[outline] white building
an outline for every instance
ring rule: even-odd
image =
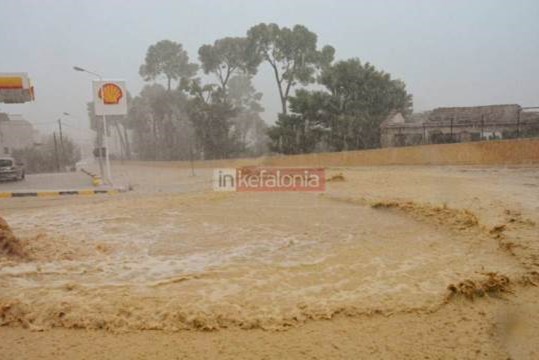
[[[33,146],[38,138],[38,131],[34,129],[33,125],[21,116],[23,115],[0,113],[0,154],[6,155],[11,154],[13,150],[21,149],[27,147]]]

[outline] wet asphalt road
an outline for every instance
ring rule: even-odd
[[[0,181],[0,192],[19,191],[59,190],[75,190],[93,188],[91,177],[81,172],[67,172],[63,173],[30,174],[27,174],[25,179],[21,181]]]

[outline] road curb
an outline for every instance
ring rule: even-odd
[[[86,190],[73,190],[51,191],[28,191],[4,192],[0,192],[0,198],[30,197],[50,197],[72,195],[81,195],[85,196],[103,194],[115,195],[123,191],[118,189],[102,190],[84,189]]]

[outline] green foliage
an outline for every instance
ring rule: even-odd
[[[218,94],[212,93],[213,88],[200,86],[199,82],[194,82],[194,88],[193,92],[197,92],[197,96],[190,100],[189,105],[189,113],[192,125],[194,129],[194,134],[198,144],[203,153],[203,159],[219,159],[231,157],[238,153],[241,149],[237,139],[231,130],[232,126],[231,119],[237,115],[237,111],[232,105],[227,102],[221,101]]]
[[[129,108],[128,118],[133,132],[134,149],[140,158],[146,160],[187,160],[190,156],[192,141],[191,137],[192,130],[186,109],[187,105],[187,97],[180,90],[169,91],[159,84],[144,86],[139,96],[134,98]]]
[[[189,83],[185,83],[183,87],[191,96],[188,102],[188,111],[198,148],[204,159],[218,159],[236,156],[249,156],[261,153],[265,148],[266,139],[265,132],[265,125],[258,113],[263,110],[258,102],[263,94],[257,92],[252,85],[250,76],[245,75],[238,75],[230,78],[230,91],[226,95],[222,88],[215,84],[203,84],[200,79],[194,79]]]
[[[369,63],[362,64],[359,59],[350,59],[345,61],[341,61],[325,69],[320,76],[319,83],[325,86],[334,99],[332,106],[333,110],[340,113],[361,114],[366,114],[374,116],[381,114],[387,114],[392,110],[397,110],[405,114],[411,113],[412,97],[406,92],[404,83],[400,80],[392,80],[390,74],[378,70]]]
[[[213,45],[204,45],[200,47],[198,52],[203,71],[207,74],[212,73],[216,75],[219,81],[222,90],[226,92],[226,88],[229,80],[233,75],[241,72],[252,75],[256,74],[259,61],[253,53],[249,51],[248,42],[247,38],[238,38],[227,37],[215,41]]]
[[[325,109],[330,98],[329,94],[319,91],[310,92],[302,89],[297,91],[295,96],[290,98],[290,109],[295,114],[287,115],[281,114],[275,125],[271,127],[268,134],[271,140],[270,149],[275,152],[287,154],[307,153],[315,151],[317,146],[324,136],[325,130],[324,125],[326,122],[327,114]]]
[[[57,138],[57,147],[55,151],[54,136],[49,136],[44,143],[38,146],[33,146],[13,151],[13,157],[18,160],[22,161],[25,165],[26,173],[39,173],[54,172],[58,170],[66,170],[74,167],[76,162],[80,160],[80,150],[76,144],[69,138],[65,136],[63,138],[63,148],[59,138]]]
[[[257,112],[240,111],[235,117],[231,119],[233,132],[233,138],[238,142],[238,156],[245,157],[259,156],[265,154],[267,151],[268,137],[267,133],[268,129],[266,124]]]
[[[291,89],[298,84],[307,85],[315,81],[316,70],[327,67],[333,60],[335,50],[330,46],[325,46],[321,51],[317,50],[317,35],[301,25],[296,25],[291,29],[284,27],[280,28],[278,25],[261,23],[249,29],[247,34],[250,51],[271,66],[274,74],[280,96],[283,114],[287,113],[287,107]]]
[[[279,114],[279,117],[275,125],[269,128],[268,133],[270,140],[271,138],[270,151],[286,154],[309,153],[314,151],[323,133],[323,129],[310,123],[308,119],[300,115],[292,114]]]
[[[163,73],[168,79],[167,90],[159,85],[146,86],[139,96],[135,98],[129,112],[130,123],[133,127],[136,152],[143,159],[165,160],[199,158],[207,159],[228,157],[237,152],[239,146],[232,128],[231,119],[237,114],[237,110],[230,104],[226,102],[226,86],[232,74],[242,71],[256,71],[256,67],[250,68],[245,58],[246,40],[238,38],[227,38],[216,41],[213,46],[203,46],[200,50],[200,58],[203,63],[203,70],[207,73],[212,72],[218,75],[221,85],[203,84],[199,78],[193,78],[196,73],[197,66],[189,64],[187,52],[183,50],[181,45],[165,40],[151,46],[146,57],[146,63],[141,68],[141,75],[148,81]],[[172,79],[179,80],[178,90],[172,91],[169,84]]]
[[[389,74],[378,70],[369,63],[362,64],[358,59],[350,59],[345,61],[341,61],[327,68],[322,72],[319,82],[327,88],[331,95],[330,107],[326,110],[332,114],[329,118],[330,122],[325,125],[332,130],[328,143],[331,149],[336,151],[378,147],[379,143],[381,122],[388,116],[391,111],[398,111],[404,114],[412,113],[412,96],[407,93],[404,83],[400,80],[393,80]]]
[[[257,113],[263,112],[264,109],[259,102],[262,98],[262,93],[256,91],[251,81],[252,77],[244,75],[239,75],[231,78],[229,84],[228,97],[234,107],[243,109],[245,111]]]
[[[145,62],[140,68],[139,73],[146,81],[154,80],[160,76],[165,76],[167,80],[167,89],[171,91],[171,81],[185,78],[189,78],[195,75],[198,69],[198,65],[189,62],[189,57],[187,53],[183,48],[182,44],[167,40],[162,40],[149,47],[146,55]]]
[[[228,98],[230,102],[237,111],[237,115],[232,119],[232,124],[233,130],[242,150],[241,156],[257,156],[263,154],[267,149],[268,138],[267,137],[267,126],[258,113],[265,111],[259,102],[262,97],[262,93],[256,91],[251,82],[251,76],[239,75],[230,79]]]
[[[218,83],[206,83],[195,77],[198,66],[190,63],[188,55],[180,43],[164,40],[149,47],[144,64],[139,71],[145,80],[152,80],[164,75],[168,81],[167,89],[159,85],[146,86],[138,97],[133,100],[125,126],[133,129],[136,151],[142,158],[159,159],[184,159],[194,153],[196,158],[210,159],[259,154],[265,150],[264,142],[269,138],[271,150],[288,154],[318,151],[336,151],[369,148],[379,146],[379,126],[391,111],[411,112],[412,98],[407,92],[404,83],[377,69],[368,63],[363,64],[356,58],[333,64],[335,49],[328,45],[319,49],[317,35],[304,26],[296,25],[291,28],[262,23],[249,28],[246,37],[225,37],[200,47],[198,53],[204,74],[214,74]],[[260,105],[262,94],[256,91],[251,80],[261,62],[270,64],[278,89],[282,111],[276,124],[268,129],[258,114],[264,110]],[[325,87],[323,91],[297,90],[294,97],[292,91],[299,85],[307,86],[316,82]],[[178,81],[177,90],[171,91],[171,80]]]
[[[391,79],[389,74],[376,70],[370,63],[363,64],[357,59],[349,59],[324,68],[319,78],[319,83],[323,85],[327,91],[313,91],[299,90],[294,97],[290,97],[290,107],[295,116],[287,121],[281,120],[271,129],[272,150],[284,152],[308,152],[314,149],[313,143],[318,144],[327,150],[336,151],[370,148],[379,146],[379,126],[392,110],[406,114],[411,113],[412,97],[408,94],[402,81]],[[289,123],[294,123],[296,127],[291,127]],[[305,135],[310,139],[302,139]]]

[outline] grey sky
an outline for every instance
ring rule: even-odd
[[[97,0],[88,1],[16,0],[0,0],[0,72],[28,72],[36,88],[36,102],[23,105],[0,105],[0,111],[24,114],[29,121],[38,124],[55,121],[65,110],[75,116],[65,121],[74,127],[87,128],[85,103],[91,99],[91,75],[73,72],[72,65],[78,65],[101,73],[106,77],[126,79],[131,93],[137,95],[144,83],[137,73],[148,46],[162,39],[169,39],[183,43],[192,60],[197,60],[198,47],[225,36],[242,36],[250,26],[263,22],[274,22],[282,26],[304,25],[319,35],[319,45],[329,44],[335,46],[337,59],[356,57],[369,62],[403,80],[414,97],[414,110],[419,111],[441,106],[459,106],[504,103],[518,103],[524,105],[539,105],[539,1],[433,1],[349,1],[277,0],[269,1],[241,0],[139,1]],[[269,122],[273,122],[280,107],[275,85],[268,69],[263,65],[255,79],[256,88],[264,93],[263,104],[267,110],[263,117]],[[38,127],[43,132],[51,131],[52,125],[43,124]]]

